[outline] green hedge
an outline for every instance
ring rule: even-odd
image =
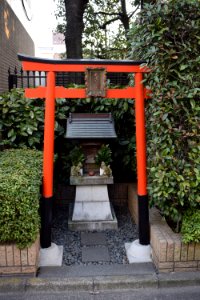
[[[196,210],[192,209],[191,210],[187,210],[184,215],[182,224],[181,231],[183,237],[183,241],[184,243],[195,242],[200,242],[200,210]]]
[[[130,52],[131,59],[145,59],[151,71],[145,78],[145,84],[150,87],[152,94],[151,98],[147,102],[147,116],[148,176],[149,192],[152,205],[158,206],[164,215],[175,223],[176,231],[180,230],[182,221],[184,220],[186,211],[193,209],[200,210],[200,95],[200,71],[199,73],[200,60],[199,56],[200,50],[200,1],[186,0],[178,1],[174,0],[164,1],[159,0],[153,5],[146,5],[144,9],[130,31],[130,39],[131,43]]]
[[[39,233],[40,225],[40,219],[38,209],[39,209],[40,189],[42,174],[42,153],[36,150],[20,149],[11,149],[0,152],[0,242],[16,242],[19,248],[23,248],[33,243]]]

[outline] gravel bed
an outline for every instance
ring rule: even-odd
[[[124,244],[127,242],[130,242],[138,238],[138,234],[136,226],[132,221],[131,217],[127,208],[121,208],[115,207],[115,211],[118,222],[118,230],[105,230],[108,250],[109,250],[110,260],[109,262],[82,262],[82,253],[81,236],[81,232],[72,231],[68,230],[67,220],[68,220],[68,207],[58,207],[54,209],[53,215],[52,234],[52,241],[58,245],[64,245],[63,261],[63,265],[100,265],[123,264],[127,264],[128,262],[126,256]]]

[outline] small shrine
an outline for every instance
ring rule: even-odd
[[[67,121],[66,138],[69,139],[78,141],[79,146],[76,146],[69,154],[72,162],[70,180],[70,184],[76,186],[76,193],[74,206],[71,210],[71,216],[68,222],[69,228],[73,230],[94,230],[117,229],[117,222],[114,211],[109,200],[108,189],[107,184],[113,184],[112,170],[110,166],[111,158],[111,151],[109,145],[109,143],[117,137],[114,125],[114,121],[110,113],[99,113],[95,114],[85,113],[71,113]]]

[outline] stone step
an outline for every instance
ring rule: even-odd
[[[106,234],[102,232],[94,232],[96,233],[91,232],[89,233],[85,232],[81,232],[81,244],[86,246],[103,245],[107,245],[106,236]]]
[[[109,252],[107,247],[103,246],[91,246],[87,247],[83,247],[82,250],[82,262],[108,262],[110,261],[110,257]]]

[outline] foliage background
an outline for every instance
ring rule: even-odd
[[[74,41],[78,38],[73,29],[78,27],[82,23],[82,46],[80,42],[78,47],[81,47],[81,51],[77,51],[83,53],[83,57],[88,58],[109,58],[122,59],[126,57],[127,53],[127,41],[128,37],[127,34],[130,24],[133,19],[134,15],[138,9],[141,1],[127,0],[104,0],[106,1],[98,0],[81,0],[77,1],[71,0],[66,1],[62,0],[57,0],[57,7],[56,16],[58,17],[59,23],[57,27],[57,31],[64,34],[65,38],[73,36]],[[71,44],[66,40],[67,56],[68,58],[75,53],[71,53]],[[73,12],[78,18],[71,18],[71,14],[66,12],[71,10],[73,4]],[[84,2],[86,5],[83,15],[81,14],[83,5]],[[70,23],[75,23],[70,27],[66,25]]]
[[[200,55],[200,1],[185,0],[181,1],[170,0],[168,1],[159,1],[154,5],[145,5],[136,22],[130,31],[130,58],[146,60],[146,63],[151,70],[144,80],[145,84],[148,85],[152,92],[152,98],[147,103],[147,119],[148,153],[149,192],[151,201],[151,205],[157,205],[165,216],[175,222],[177,231],[179,230],[185,211],[196,209],[200,214],[200,130]]]
[[[70,169],[71,163],[69,153],[77,143],[69,142],[64,138],[66,127],[66,120],[70,112],[88,113],[103,112],[111,112],[115,121],[115,127],[118,138],[111,145],[113,156],[113,161],[112,165],[114,176],[116,181],[133,181],[135,177],[136,162],[135,161],[135,138],[134,134],[135,130],[134,117],[134,101],[130,99],[125,100],[115,99],[88,99],[60,99],[56,100],[55,147],[55,153],[57,153],[57,159],[55,167],[56,180],[67,183],[69,179]],[[8,148],[21,148],[25,147],[42,150],[43,146],[44,114],[44,99],[28,99],[24,98],[24,91],[21,89],[15,89],[10,92],[0,95],[0,128],[1,132],[0,145],[3,149]]]

